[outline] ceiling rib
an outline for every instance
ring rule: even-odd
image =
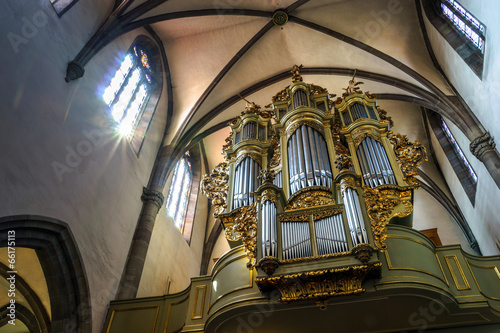
[[[269,22],[246,43],[233,57],[218,74],[203,93],[189,112],[185,119],[176,133],[172,141],[173,144],[177,144],[180,139],[182,134],[195,113],[196,113],[202,104],[217,85],[233,66],[263,35],[273,27],[273,21]]]

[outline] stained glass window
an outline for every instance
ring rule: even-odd
[[[441,3],[441,8],[444,15],[454,26],[455,28],[459,30],[461,34],[468,38],[475,46],[478,49],[483,53],[484,52],[485,30],[485,26],[478,21],[477,19],[455,0],[444,0]]]
[[[457,142],[443,119],[441,117],[441,126],[446,136],[449,140],[451,142],[452,146],[456,153],[467,169],[468,172],[470,177],[477,183],[478,179],[476,174],[472,168],[472,167],[463,153],[463,152]]]
[[[151,86],[153,83],[151,77],[151,69],[146,52],[135,45],[132,50],[127,54],[102,95],[103,99],[110,109],[112,118],[116,121],[116,127],[119,132],[128,139],[132,140],[145,106],[151,94]]]
[[[185,215],[187,208],[187,204],[192,182],[192,177],[191,164],[188,159],[189,153],[185,153],[187,154],[180,159],[175,168],[168,196],[168,200],[166,206],[167,215],[172,217],[177,228],[182,231],[184,226]]]
[[[60,18],[72,5],[73,5],[79,0],[50,0],[51,3],[54,9]]]

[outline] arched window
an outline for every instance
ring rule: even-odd
[[[484,52],[484,40],[485,26],[479,22],[476,18],[455,0],[446,0],[441,3],[441,8],[443,13],[447,18],[460,32],[463,35],[471,41],[479,51]]]
[[[485,45],[486,41],[486,27],[471,13],[455,0],[435,0],[433,1],[423,1],[422,5],[430,22],[450,45],[467,64],[479,78],[482,78]]]
[[[51,3],[58,16],[59,17],[60,17],[74,5],[78,0],[50,0]]]
[[[191,164],[188,159],[190,153],[186,153],[186,155],[182,157],[176,165],[169,191],[168,200],[166,206],[166,211],[168,216],[172,217],[177,228],[184,234],[184,224],[188,200],[191,188],[193,176],[191,168]]]
[[[477,187],[478,177],[458,144],[443,118],[436,113],[428,113],[429,123],[435,135],[457,176],[473,206],[475,205],[475,198]]]
[[[116,123],[116,130],[130,141],[136,153],[138,153],[156,106],[148,107],[148,103],[152,97],[158,97],[159,84],[156,79],[154,67],[151,61],[151,53],[155,53],[156,49],[149,47],[138,39],[132,46],[127,53],[105,89],[102,96],[104,101],[109,107],[111,117]],[[158,98],[153,98],[154,105]]]

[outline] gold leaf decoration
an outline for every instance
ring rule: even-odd
[[[289,202],[284,210],[291,210],[326,205],[331,205],[335,204],[332,193],[324,190],[316,190],[312,187],[308,187],[309,191],[300,192],[290,198]]]
[[[285,88],[279,92],[274,96],[272,97],[272,101],[273,103],[278,102],[286,101],[289,99],[287,91],[287,87]]]
[[[311,95],[317,95],[321,94],[328,93],[328,91],[327,89],[317,85],[311,84]]]
[[[228,186],[228,178],[229,180],[228,171],[229,166],[227,162],[222,162],[213,169],[211,174],[204,175],[201,181],[201,190],[204,195],[211,201],[214,208],[214,217],[217,217],[224,212],[225,208],[227,207],[226,203]]]
[[[271,139],[271,143],[273,147],[273,155],[269,163],[269,168],[274,168],[280,165],[281,163],[281,156],[280,141],[279,136],[275,135],[273,135]]]
[[[407,136],[402,134],[389,132],[388,136],[394,146],[394,150],[396,157],[400,164],[404,179],[409,184],[415,186],[420,186],[415,176],[418,175],[418,169],[423,161],[427,161],[428,159],[425,147],[417,140],[414,144],[408,140]]]
[[[365,290],[362,286],[363,281],[367,278],[380,276],[381,268],[381,263],[377,263],[372,265],[364,265],[305,272],[294,274],[256,278],[255,282],[261,290],[266,290],[279,289],[281,296],[279,302],[285,303],[310,300],[320,301],[335,296],[353,295],[365,292]]]
[[[399,200],[391,199],[386,195],[385,195],[378,189],[372,189],[366,185],[363,186],[364,192],[364,197],[367,208],[367,213],[370,219],[372,231],[374,236],[375,244],[379,249],[385,249],[388,247],[385,243],[387,227],[386,227],[390,214],[395,206],[399,204]]]
[[[242,207],[239,215],[235,218],[233,227],[232,228],[235,234],[239,235],[242,239],[245,250],[249,259],[247,266],[250,270],[255,264],[256,252],[257,220],[257,203],[250,204],[252,205]]]
[[[379,116],[381,120],[385,120],[389,122],[390,126],[390,127],[394,126],[394,122],[390,116],[387,116],[387,112],[383,110],[379,107],[377,107],[377,110],[379,114]]]

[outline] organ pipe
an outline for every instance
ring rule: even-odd
[[[364,222],[358,195],[356,190],[350,187],[346,187],[342,192],[342,195],[346,212],[347,219],[350,231],[351,238],[354,246],[363,243],[368,243],[368,239]]]
[[[235,186],[233,196],[233,209],[235,209],[244,206],[248,206],[254,202],[254,193],[260,185],[260,180],[258,177],[261,171],[261,168],[258,162],[247,156],[240,162],[236,168],[235,173]]]
[[[301,189],[310,186],[322,186],[331,187],[332,183],[332,175],[327,147],[323,135],[316,130],[306,125],[302,125],[291,135],[288,141],[289,175],[291,195]]]
[[[277,257],[277,241],[276,218],[276,207],[274,203],[267,199],[262,205],[262,244],[262,250],[263,256],[270,256]]]
[[[371,137],[367,137],[359,144],[357,151],[357,156],[360,163],[360,166],[365,183],[372,188],[386,184],[397,184],[396,180],[385,150],[381,143]]]

